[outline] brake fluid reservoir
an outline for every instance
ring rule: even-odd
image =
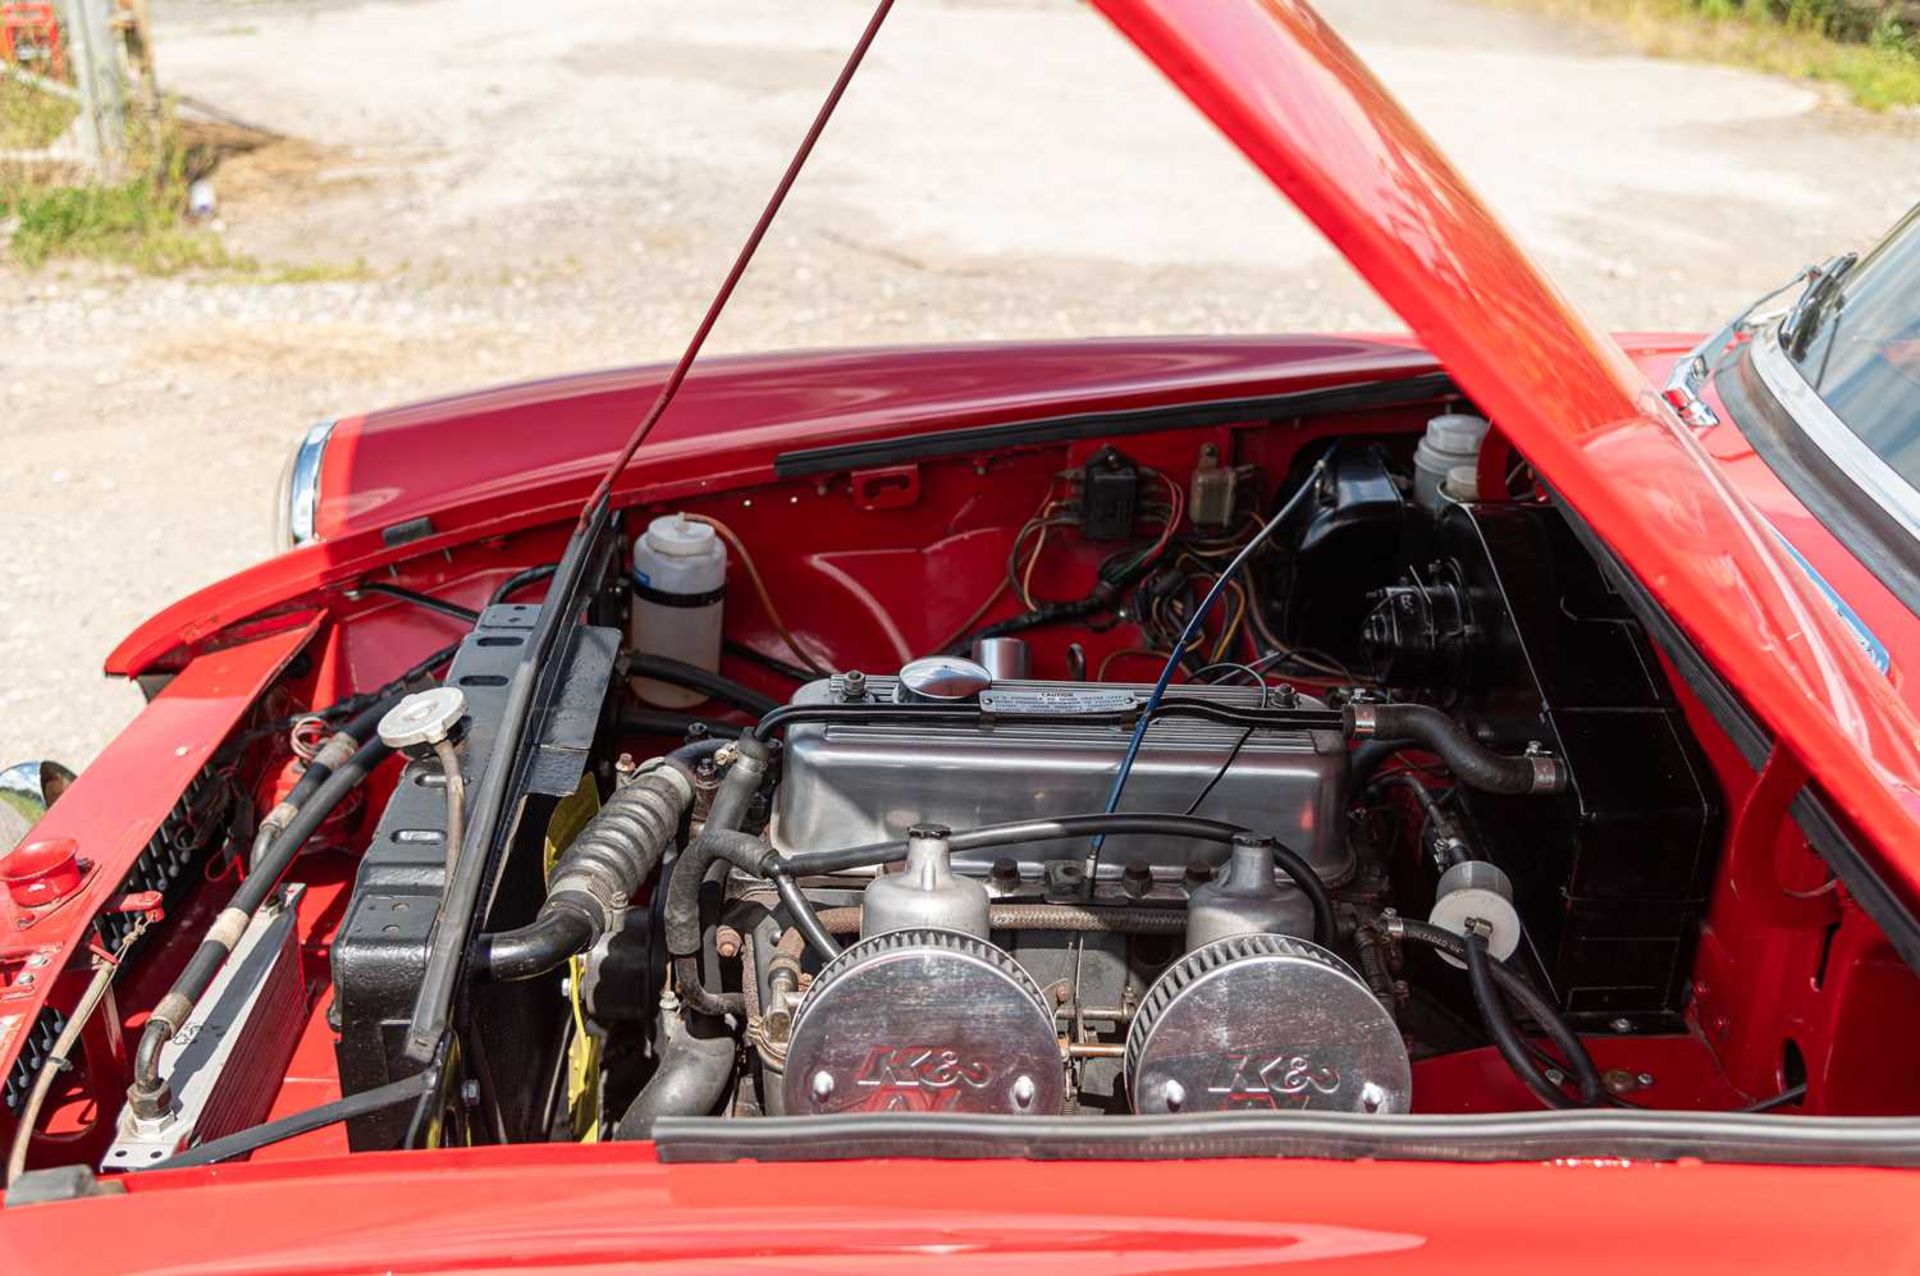
[[[675,513],[652,520],[634,547],[629,638],[633,651],[677,659],[707,670],[719,670],[727,555],[725,546],[711,526]],[[648,703],[667,708],[685,708],[707,699],[703,693],[643,678],[630,680],[636,695]]]
[[[1480,447],[1491,426],[1484,418],[1466,414],[1450,413],[1431,417],[1414,453],[1415,501],[1433,513],[1438,513],[1444,505],[1442,490],[1450,471],[1459,466],[1477,466]]]

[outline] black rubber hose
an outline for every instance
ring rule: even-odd
[[[630,675],[697,691],[759,717],[767,716],[780,706],[780,702],[716,672],[682,661],[658,655],[636,652],[629,655],[628,671]]]
[[[1375,738],[1362,742],[1353,750],[1350,759],[1349,792],[1357,794],[1363,792],[1371,780],[1374,773],[1388,758],[1411,745],[1413,741],[1401,739],[1381,739]]]
[[[477,622],[481,616],[478,611],[450,601],[407,588],[380,582],[359,585],[360,592],[381,595],[397,599],[469,624]]]
[[[694,789],[690,778],[677,766],[668,766],[638,776],[619,787],[556,860],[538,916],[525,926],[480,937],[476,950],[479,966],[492,980],[534,979],[588,949],[616,925],[633,897],[658,868],[691,805]]]
[[[662,909],[662,933],[680,995],[697,1014],[745,1016],[746,1004],[743,993],[711,993],[702,983],[699,955],[704,931],[700,909],[701,890],[708,870],[718,858],[760,875],[760,860],[769,850],[765,844],[738,831],[768,769],[772,750],[760,740],[745,736],[734,744],[736,755],[713,798],[703,829],[677,860],[668,879]]]
[[[692,957],[700,953],[703,930],[699,894],[708,869],[719,859],[756,876],[766,876],[766,857],[774,853],[761,839],[733,829],[712,827],[711,822],[675,861],[668,885],[664,914],[663,937],[667,953],[677,959]]]
[[[591,948],[598,938],[593,922],[585,913],[568,909],[541,912],[531,924],[509,931],[480,935],[475,949],[478,968],[494,981],[509,982],[535,978],[557,968],[569,959]]]
[[[746,729],[740,725],[668,710],[626,707],[621,710],[618,720],[618,727],[623,733],[674,736],[684,736],[691,727],[699,725],[712,737],[724,740],[735,739]]]
[[[664,1116],[707,1116],[721,1100],[733,1078],[737,1047],[733,1039],[725,1036],[702,1037],[683,1031],[668,1043],[655,1072],[620,1119],[614,1133],[615,1140],[628,1141],[650,1139],[654,1122]]]
[[[495,589],[490,597],[489,606],[503,603],[520,590],[541,580],[551,577],[557,570],[558,563],[551,563],[528,568],[511,576]]]
[[[763,741],[797,723],[885,723],[895,725],[942,725],[979,726],[996,716],[1010,720],[1033,716],[1003,711],[995,715],[977,705],[942,704],[786,704],[761,717],[747,733]],[[1342,718],[1332,710],[1308,708],[1255,709],[1190,698],[1167,698],[1151,709],[1151,719],[1194,718],[1233,726],[1302,731],[1341,729]],[[1050,725],[1135,725],[1145,709],[1137,707],[1042,715]]]
[[[797,683],[807,683],[820,678],[819,674],[760,651],[742,642],[729,638],[722,641],[723,652],[759,666]]]
[[[1540,1024],[1547,1036],[1559,1047],[1574,1075],[1583,1106],[1596,1106],[1601,1100],[1602,1087],[1598,1070],[1584,1044],[1551,1003],[1511,967],[1488,956],[1488,971],[1499,990],[1509,996]],[[1464,938],[1453,932],[1431,924],[1402,918],[1397,924],[1402,936],[1448,954],[1464,964],[1469,961],[1470,949]]]
[[[391,748],[376,738],[364,745],[322,782],[255,863],[167,994],[156,1007],[143,1032],[135,1058],[135,1079],[128,1093],[140,1115],[160,1115],[172,1101],[159,1070],[159,1052],[184,1023],[229,956],[252,917],[277,886],[303,845],[331,814],[341,801],[390,755]]]
[[[1142,834],[1230,844],[1234,836],[1249,831],[1236,825],[1200,817],[1136,812],[1115,812],[1022,821],[953,832],[949,838],[950,849],[958,852],[1064,838]],[[872,844],[840,851],[802,852],[784,856],[769,850],[760,875],[808,876],[829,874],[904,860],[907,852],[906,841]],[[1324,883],[1307,862],[1291,849],[1276,843],[1273,849],[1274,862],[1306,896],[1314,912],[1316,942],[1332,947],[1336,934],[1332,900]]]
[[[1500,755],[1482,746],[1453,717],[1432,706],[1416,704],[1349,704],[1343,711],[1347,731],[1351,736],[1358,728],[1377,739],[1405,739],[1438,755],[1458,782],[1473,788],[1499,794],[1523,794],[1559,791],[1564,785],[1564,772],[1557,760],[1545,757]],[[1356,727],[1371,718],[1370,726]]]
[[[793,879],[782,873],[772,875],[775,887],[795,926],[822,960],[831,960],[840,954],[841,948]]]
[[[1471,989],[1483,1023],[1499,1052],[1510,1068],[1544,1105],[1558,1109],[1575,1107],[1574,1101],[1544,1075],[1529,1054],[1495,986],[1491,970],[1492,961],[1484,936],[1470,933],[1465,939],[1467,967]]]

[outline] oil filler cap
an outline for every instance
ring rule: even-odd
[[[972,660],[955,656],[931,656],[911,661],[900,669],[899,682],[903,700],[925,702],[955,702],[974,699],[993,685],[993,676],[985,666]]]

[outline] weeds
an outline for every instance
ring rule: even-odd
[[[190,181],[211,166],[215,157],[187,144],[168,117],[130,125],[124,171],[136,175],[114,184],[70,184],[49,170],[23,165],[0,167],[0,220],[11,227],[9,250],[15,261],[34,269],[57,257],[85,258],[125,266],[145,275],[169,275],[192,269],[248,268],[252,263],[229,252],[219,236],[190,226],[185,218]],[[26,98],[9,98],[8,107],[35,98],[42,104],[10,112],[9,119],[48,113],[44,103],[65,100],[25,89]]]
[[[78,105],[71,99],[35,89],[12,79],[0,77],[0,151],[34,149],[44,147],[56,140],[78,115]]]
[[[1518,5],[1619,29],[1639,48],[1656,56],[1727,63],[1791,77],[1835,84],[1844,89],[1855,103],[1875,111],[1920,105],[1920,38],[1894,17],[1891,7],[1869,7],[1836,0],[1508,0]]]

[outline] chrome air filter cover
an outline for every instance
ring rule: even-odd
[[[1202,946],[1177,961],[1151,986],[1131,1027],[1126,1045],[1125,1072],[1134,1111],[1144,1113],[1282,1110],[1406,1112],[1411,1100],[1410,1058],[1396,1025],[1363,981],[1338,957],[1315,943],[1273,934],[1231,936]]]
[[[1012,957],[985,940],[955,931],[924,927],[889,932],[852,944],[823,968],[800,1004],[793,1023],[784,1082],[785,1111],[793,1115],[869,1111],[1058,1114],[1064,1103],[1065,1076],[1053,1012],[1032,980]]]

